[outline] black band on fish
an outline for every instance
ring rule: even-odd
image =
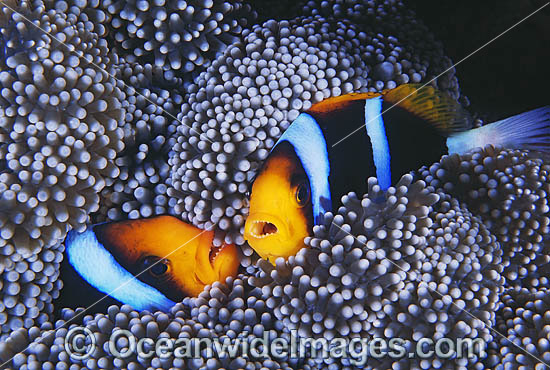
[[[338,97],[336,104],[330,104],[331,110],[318,109],[316,105],[310,115],[314,118],[321,129],[327,142],[328,158],[330,165],[330,173],[329,180],[332,202],[330,209],[337,210],[341,203],[341,197],[351,191],[361,194],[367,191],[366,177],[362,174],[373,176],[377,175],[373,155],[373,145],[366,129],[360,131],[346,139],[346,144],[333,146],[337,139],[341,137],[350,127],[359,127],[365,124],[365,99],[356,99],[366,94],[360,94],[349,97]]]

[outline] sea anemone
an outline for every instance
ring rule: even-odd
[[[95,217],[95,221],[130,219],[142,218],[169,213],[167,190],[170,179],[170,167],[168,163],[168,154],[175,141],[173,137],[177,123],[176,116],[183,99],[178,90],[155,87],[153,82],[158,75],[156,68],[145,67],[124,61],[121,57],[116,64],[117,85],[126,95],[122,103],[126,114],[123,123],[125,149],[117,155],[115,162],[121,169],[120,175],[115,179],[108,180],[101,194],[101,206]]]
[[[19,328],[29,329],[34,325],[41,324],[49,320],[49,316],[54,310],[53,302],[59,295],[62,283],[59,277],[59,267],[63,257],[63,246],[59,244],[53,247],[42,249],[39,253],[31,255],[4,267],[0,274],[1,293],[0,314],[0,324],[2,329],[0,335],[1,340],[5,340],[10,333]]]
[[[215,338],[219,340],[241,338],[250,342],[255,338],[262,338],[265,331],[276,333],[282,329],[281,324],[274,320],[267,306],[260,296],[261,291],[250,286],[247,276],[234,279],[229,278],[227,287],[217,282],[208,288],[197,298],[192,299],[188,298],[167,313],[138,312],[126,305],[110,307],[105,314],[84,315],[83,309],[71,310],[66,308],[62,313],[62,318],[53,325],[47,322],[40,327],[33,327],[27,332],[22,330],[16,331],[4,342],[0,344],[0,360],[4,361],[15,355],[11,363],[17,367],[53,369],[59,366],[109,369],[123,368],[134,369],[156,368],[217,369],[294,369],[288,363],[267,358],[254,359],[241,356],[234,358],[226,356],[208,358],[203,351],[203,358],[160,358],[155,355],[148,358],[134,356],[124,359],[112,357],[106,350],[106,344],[115,328],[128,329],[138,340],[145,337],[155,340],[159,338]],[[84,325],[98,336],[97,349],[90,358],[80,361],[71,359],[67,354],[64,347],[64,340],[68,330],[79,325]],[[26,353],[17,353],[28,346]],[[119,345],[124,345],[125,341],[121,340]]]
[[[107,26],[111,19],[111,15],[101,7],[101,0],[44,0],[44,3],[47,9],[55,9],[56,12],[60,14],[66,14],[69,22],[73,24],[80,22],[85,24],[86,28],[96,33],[99,37],[104,38],[108,35],[109,31]]]
[[[39,251],[41,247],[53,245],[64,238],[68,227],[83,228],[88,219],[89,212],[97,211],[99,204],[98,192],[104,187],[105,179],[117,177],[120,172],[114,162],[115,154],[123,148],[122,131],[117,125],[123,116],[120,91],[107,71],[111,69],[106,43],[85,27],[84,23],[71,24],[61,15],[53,11],[46,12],[42,6],[34,8],[23,3],[20,7],[3,7],[0,19],[4,57],[0,61],[0,83],[1,87],[0,108],[0,157],[4,159],[0,165],[1,214],[0,219],[3,254],[13,256],[14,261],[20,260],[17,254],[27,257]],[[38,27],[51,33],[45,35]],[[34,21],[31,25],[24,17]]]
[[[107,10],[111,17],[110,24],[113,38],[120,54],[130,62],[136,62],[142,65],[148,64],[163,67],[165,80],[169,81],[176,77],[184,76],[188,82],[192,77],[209,65],[212,60],[229,45],[236,41],[243,30],[255,16],[248,5],[243,4],[240,0],[228,1],[201,0],[175,1],[158,0],[154,1],[140,0],[107,0],[102,3],[102,7]]]
[[[531,287],[537,289],[548,285],[548,273],[550,269],[550,244],[547,236],[550,230],[549,206],[550,182],[550,165],[544,161],[545,156],[541,153],[489,147],[462,156],[454,155],[442,157],[441,161],[419,171],[420,176],[430,185],[437,189],[441,189],[466,204],[471,212],[480,218],[500,243],[503,254],[502,259],[503,275],[506,279],[506,287]]]
[[[117,126],[123,115],[120,91],[107,71],[111,70],[106,43],[81,22],[72,24],[62,15],[53,11],[47,11],[40,2],[14,2],[3,3],[0,16],[0,49],[3,53],[0,59],[0,186],[0,246],[2,250],[2,278],[7,282],[2,292],[3,303],[1,310],[3,333],[21,326],[30,327],[33,319],[45,320],[41,315],[53,312],[51,303],[60,284],[56,283],[62,248],[60,244],[69,228],[82,229],[89,220],[88,215],[99,208],[98,192],[103,189],[106,179],[118,176],[119,170],[114,161],[116,153],[123,148],[122,130]]]
[[[547,286],[535,291],[523,288],[509,290],[501,298],[502,306],[497,313],[496,324],[493,328],[502,335],[495,335],[495,341],[489,345],[488,358],[484,361],[485,368],[524,369],[531,369],[540,370],[545,369],[550,361],[550,307],[549,292]]]

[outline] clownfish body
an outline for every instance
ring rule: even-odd
[[[383,191],[394,184],[405,174],[437,161],[445,154],[463,154],[475,148],[491,144],[511,148],[549,151],[550,144],[550,107],[541,108],[478,128],[472,129],[473,119],[456,101],[431,87],[409,84],[379,93],[351,94],[327,99],[312,106],[308,112],[301,113],[277,141],[252,185],[249,214],[245,227],[245,239],[260,256],[273,262],[278,257],[287,257],[295,254],[304,246],[303,238],[311,235],[313,226],[321,223],[324,212],[336,210],[342,196],[351,191],[362,194],[367,191],[367,177],[376,176]],[[356,134],[346,135],[361,126]]]
[[[213,247],[213,231],[204,231],[171,216],[159,216],[150,219],[134,220],[97,224],[80,233],[73,231],[69,232],[65,242],[67,263],[86,284],[98,291],[100,295],[108,294],[117,301],[132,306],[135,310],[167,311],[177,302],[188,296],[197,296],[207,285],[217,281],[225,282],[226,277],[236,276],[239,263],[239,259],[236,247],[231,244]],[[65,292],[65,300],[78,293],[79,285],[71,284],[75,286],[71,293]],[[75,302],[78,306],[82,306],[83,302]]]

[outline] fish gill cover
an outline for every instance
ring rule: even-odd
[[[306,337],[323,338],[356,336],[482,338],[491,343],[486,358],[455,359],[369,360],[367,368],[535,368],[537,361],[513,344],[521,345],[534,356],[550,361],[548,330],[548,221],[549,166],[534,153],[488,148],[460,157],[454,154],[418,171],[418,180],[406,175],[383,195],[373,178],[365,195],[350,193],[306,242],[310,247],[276,266],[255,259],[241,236],[247,212],[245,193],[260,164],[278,138],[299,113],[327,97],[353,92],[379,91],[409,82],[426,82],[451,66],[440,44],[400,1],[218,1],[3,1],[0,14],[0,244],[1,248],[0,359],[9,368],[85,368],[294,369],[353,368],[346,359],[234,358],[131,358],[123,361],[108,354],[102,346],[114,327],[130,329],[138,338],[234,338],[247,333],[249,341],[271,330],[284,339],[293,328]],[[217,242],[235,242],[243,247],[243,273],[225,284],[214,283],[196,298],[187,298],[165,313],[136,312],[130,306],[112,306],[104,313],[80,315],[83,309],[63,309],[57,321],[53,305],[63,284],[58,272],[64,249],[63,240],[69,228],[82,230],[87,223],[149,216],[170,213],[203,228],[216,225]],[[66,330],[82,324],[98,335],[100,348],[88,360],[74,361],[64,350]],[[433,83],[459,100],[458,83],[452,68]]]

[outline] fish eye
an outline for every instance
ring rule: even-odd
[[[142,264],[143,270],[147,270],[150,275],[156,278],[164,276],[168,272],[169,268],[169,264],[168,260],[164,259],[154,256],[148,256],[143,259]]]
[[[296,186],[295,197],[297,202],[300,206],[304,206],[309,202],[310,198],[310,190],[309,186],[307,182],[304,181],[299,183],[297,187]]]

